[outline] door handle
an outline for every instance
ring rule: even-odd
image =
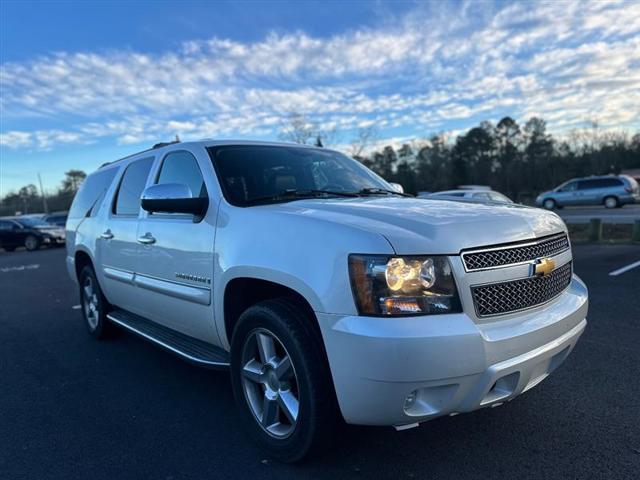
[[[138,237],[138,242],[143,244],[147,244],[147,245],[155,243],[156,239],[149,233],[147,233],[143,236]]]
[[[100,238],[106,239],[108,240],[113,238],[114,236],[110,229],[107,229],[107,230],[103,232],[100,236],[102,237]]]

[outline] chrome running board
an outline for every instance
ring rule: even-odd
[[[229,353],[220,348],[163,326],[137,315],[121,310],[115,310],[107,314],[107,318],[114,323],[156,344],[190,362],[198,366],[215,369],[227,369],[230,365]]]

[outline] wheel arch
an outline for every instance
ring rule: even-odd
[[[82,249],[80,249],[75,252],[74,257],[74,266],[77,280],[79,281],[81,272],[84,267],[88,265],[95,269],[94,263],[93,259],[88,252]]]
[[[286,298],[303,310],[306,315],[310,320],[312,333],[322,339],[318,320],[314,311],[314,307],[307,297],[294,288],[279,282],[255,276],[239,276],[231,279],[226,283],[222,297],[222,314],[224,318],[224,332],[220,335],[223,342],[230,346],[233,330],[241,314],[249,307],[265,300],[280,298]]]

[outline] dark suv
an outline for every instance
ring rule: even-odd
[[[547,209],[560,208],[564,206],[603,205],[607,208],[621,207],[626,204],[640,203],[640,189],[636,180],[631,177],[624,175],[610,176],[588,177],[569,180],[553,190],[541,193],[536,199],[536,204]]]

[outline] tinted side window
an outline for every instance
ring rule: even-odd
[[[160,174],[156,183],[160,184],[177,183],[187,185],[190,189],[193,197],[206,197],[207,193],[203,177],[196,159],[191,153],[185,151],[171,152],[166,156],[161,167]]]
[[[591,189],[604,188],[617,187],[621,186],[621,182],[617,179],[613,178],[605,178],[601,179],[597,179],[580,181],[579,190]]]
[[[83,183],[75,196],[70,210],[68,216],[70,218],[81,218],[86,216],[93,210],[90,214],[95,214],[95,206],[99,204],[102,198],[110,186],[113,179],[117,171],[116,167],[97,172],[90,175]]]
[[[595,188],[599,188],[598,187],[594,180],[582,180],[578,182],[578,190],[586,190]]]
[[[154,158],[150,157],[132,163],[128,166],[121,181],[114,207],[114,213],[118,215],[138,215],[140,207],[141,198]]]
[[[607,179],[602,179],[598,181],[600,183],[599,187],[602,188],[618,187],[622,186],[622,182],[618,179],[613,178],[609,178]]]

